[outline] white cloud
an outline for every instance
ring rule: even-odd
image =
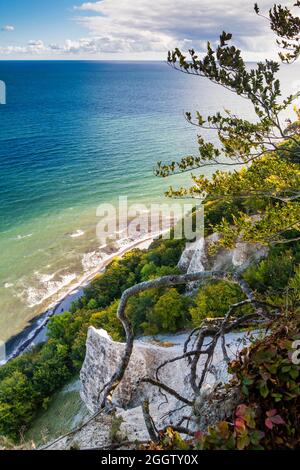
[[[6,25],[2,27],[1,30],[1,31],[10,32],[14,31],[15,29],[16,28],[12,25]]]
[[[13,54],[30,54],[34,55],[39,54],[46,52],[48,48],[45,46],[43,41],[41,40],[31,40],[24,46],[12,45],[8,46],[0,47],[0,54],[8,55]]]
[[[238,0],[160,0],[155,2],[151,0],[102,0],[82,3],[74,6],[74,20],[88,31],[85,37],[73,39],[67,39],[63,42],[46,45],[41,41],[31,42],[25,45],[0,47],[0,53],[12,53],[39,54],[43,52],[49,55],[57,54],[61,55],[100,56],[136,57],[143,58],[152,53],[155,57],[166,58],[166,51],[177,46],[184,50],[193,47],[199,51],[204,51],[207,40],[215,41],[223,30],[234,33],[234,42],[245,51],[247,59],[276,56],[275,40],[267,22],[255,15],[252,1]],[[259,0],[261,10],[266,10],[272,6],[274,0]]]
[[[85,12],[85,16],[77,16],[76,20],[89,30],[91,36],[99,38],[103,37],[114,39],[115,44],[119,44],[122,50],[137,50],[142,51],[150,50],[163,52],[176,46],[183,47],[191,43],[195,48],[202,49],[207,40],[215,40],[223,29],[233,33],[236,41],[240,45],[251,45],[250,39],[254,37],[259,38],[266,45],[265,41],[266,37],[271,37],[268,33],[268,24],[256,16],[253,9],[253,3],[239,0],[161,0],[155,3],[151,0],[103,0],[83,3],[74,9],[78,12]],[[269,8],[273,3],[268,0],[260,0],[260,8]]]
[[[30,47],[39,48],[43,48],[44,46],[44,44],[42,40],[31,40],[28,42],[28,46]]]

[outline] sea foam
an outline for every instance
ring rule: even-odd
[[[64,288],[68,286],[77,279],[77,275],[74,273],[69,273],[65,275],[59,276],[60,279],[54,280],[55,274],[44,275],[40,275],[37,271],[35,274],[38,279],[37,283],[37,287],[31,285],[25,288],[18,296],[20,298],[26,303],[29,308],[32,308],[36,306],[41,304],[59,292]]]
[[[70,234],[70,237],[73,238],[77,238],[82,236],[86,233],[82,230],[79,229],[73,233]]]

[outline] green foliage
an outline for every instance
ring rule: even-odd
[[[145,264],[141,271],[141,277],[142,281],[145,281],[149,279],[156,274],[156,270],[158,269],[157,265],[153,262],[152,261],[149,263]]]
[[[280,5],[274,5],[269,11],[269,16],[271,28],[276,34],[278,36],[277,43],[281,49],[279,56],[283,62],[290,63],[296,60],[300,53],[300,40],[299,36],[300,32],[300,19],[298,15],[291,10],[293,9]],[[299,0],[293,4],[293,7],[300,7],[300,3]],[[259,9],[257,4],[255,4],[255,10],[258,15],[259,13]]]
[[[205,224],[205,234],[206,236],[212,233],[216,225],[221,223],[224,218],[231,226],[234,221],[234,217],[238,216],[239,211],[243,208],[240,200],[236,199],[234,201],[229,199],[223,199],[218,201],[207,201],[205,205],[205,216],[204,220]]]
[[[300,93],[282,98],[281,85],[278,76],[280,64],[274,61],[267,60],[258,63],[251,69],[243,58],[241,50],[231,44],[233,34],[223,31],[220,36],[219,43],[214,46],[208,41],[206,54],[200,56],[191,48],[186,55],[177,48],[168,54],[168,63],[175,69],[185,73],[203,77],[247,100],[256,116],[255,120],[250,121],[226,109],[205,117],[197,110],[193,118],[191,112],[186,112],[186,118],[189,123],[199,128],[202,133],[198,135],[199,154],[186,156],[177,161],[169,163],[158,162],[155,175],[166,178],[173,174],[192,171],[192,186],[175,189],[171,186],[165,194],[169,197],[195,197],[204,199],[207,208],[207,202],[224,200],[222,205],[235,203],[236,207],[231,214],[225,213],[223,217],[211,221],[211,228],[221,235],[217,244],[231,249],[237,241],[256,242],[267,244],[285,241],[291,230],[297,230],[299,238],[300,228],[300,205],[299,201],[300,171],[299,167],[300,159],[300,112],[295,108],[295,118],[286,120],[284,115]],[[298,57],[300,50],[299,34],[300,24],[298,16],[293,13],[291,8],[275,5],[269,11],[269,20],[272,29],[279,38],[277,42],[283,49],[279,55],[282,61],[291,62]],[[215,166],[212,177],[194,174],[194,171],[207,166]],[[216,138],[211,140],[206,140],[207,130],[213,132]],[[217,170],[218,165],[223,167],[227,165],[232,171]],[[259,15],[259,8],[256,4],[255,11]],[[299,7],[300,1],[293,5]]]
[[[54,339],[62,343],[70,345],[72,344],[73,337],[72,332],[72,327],[74,324],[74,317],[68,312],[63,313],[63,314],[55,316],[51,318],[48,324],[48,339]]]
[[[179,294],[175,288],[169,288],[164,294],[160,296],[148,318],[148,326],[143,329],[149,333],[153,334],[161,332],[175,332],[186,324],[186,317],[187,311],[186,307],[187,303],[185,298]]]
[[[137,334],[142,334],[148,327],[148,323],[147,319],[151,317],[155,303],[157,295],[157,291],[151,289],[129,299],[126,312],[128,316],[131,320],[134,331]]]
[[[43,347],[33,352],[24,355],[20,358],[12,361],[0,368],[0,434],[8,436],[15,440],[24,429],[25,430],[35,415],[36,411],[54,391],[61,387],[71,376],[71,369],[68,363],[68,347],[53,340],[49,340]]]
[[[36,390],[38,394],[38,398],[42,401],[47,397],[53,394],[52,393],[63,385],[71,376],[71,365],[68,363],[69,359],[68,355],[69,351],[68,346],[57,342],[53,340],[49,340],[41,350],[33,371],[32,380],[33,389]]]
[[[225,316],[229,309],[230,305],[234,304],[243,300],[244,296],[239,286],[227,281],[219,281],[207,284],[200,288],[194,300],[193,306],[189,309],[192,320],[193,326],[199,326],[199,325],[203,319],[208,318],[220,317]],[[244,306],[241,310],[246,308]]]
[[[206,201],[210,202],[215,201],[214,205],[224,206],[224,214],[210,221],[210,214],[208,202],[206,211],[208,219],[206,225],[211,227],[215,231],[222,235],[217,244],[225,247],[232,248],[238,239],[248,242],[258,242],[263,244],[278,243],[289,238],[293,228],[295,237],[299,234],[299,224],[300,208],[297,198],[288,199],[298,193],[300,185],[300,174],[299,163],[290,163],[285,156],[279,157],[280,151],[277,155],[269,155],[256,160],[249,166],[234,172],[216,171],[211,179],[204,176],[193,177],[194,185],[189,189],[189,193],[196,196],[204,192],[206,196]],[[292,146],[290,146],[291,155],[293,155]],[[223,202],[218,202],[221,197]]]
[[[166,266],[171,266],[175,267],[179,261],[180,257],[185,245],[185,239],[170,239],[166,240],[160,239],[153,242],[148,252],[145,256],[145,261],[149,262],[153,262],[157,267]]]
[[[159,266],[155,265],[155,263],[151,261],[150,263],[145,264],[141,271],[141,280],[144,281],[161,277],[174,274],[172,275],[179,274],[180,270],[176,267],[171,266],[173,265],[167,265]]]
[[[190,298],[180,294],[176,288],[169,289],[151,289],[129,299],[127,310],[127,314],[130,318],[136,334],[154,335],[161,332],[174,332],[187,326],[190,318],[188,311],[189,306],[191,302]]]
[[[85,291],[83,296],[77,301],[73,307],[74,311],[84,308],[92,310],[105,308],[112,302],[117,299],[122,295],[122,292],[136,283],[140,281],[140,264],[143,254],[140,250],[133,250],[128,253],[126,253],[122,259],[114,259],[110,265],[106,269],[105,273],[99,275],[94,279],[89,287]]]
[[[296,309],[300,306],[300,280],[299,276],[300,256],[300,242],[294,242],[287,245],[276,246],[270,249],[268,256],[257,264],[249,267],[244,274],[244,277],[251,287],[265,300],[282,307]]]
[[[119,341],[124,340],[124,331],[120,322],[117,317],[117,310],[119,303],[118,299],[112,303],[112,304],[102,311],[92,314],[90,321],[90,325],[96,328],[101,328],[106,329],[115,341]]]
[[[0,435],[4,434],[13,438],[17,437],[17,432],[22,430],[22,428],[32,419],[34,411],[34,405],[32,398],[34,391],[32,384],[28,383],[28,379],[26,375],[20,371],[15,371],[0,381]]]

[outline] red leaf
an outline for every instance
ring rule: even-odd
[[[265,426],[272,430],[274,425],[286,424],[281,416],[277,414],[277,410],[274,409],[267,412],[266,413],[267,417],[265,421]]]
[[[269,429],[273,429],[273,423],[271,419],[272,418],[266,418],[265,423],[266,427]]]
[[[238,406],[236,410],[236,416],[241,417],[243,417],[244,416],[247,409],[247,406],[244,404],[242,404]]]
[[[276,409],[272,409],[266,412],[267,417],[271,417],[276,415],[277,414],[277,410]]]
[[[286,424],[285,422],[280,415],[276,415],[271,418],[271,419],[273,423],[274,424],[278,424],[276,425],[282,424]]]
[[[237,430],[241,432],[245,430],[246,428],[244,420],[240,418],[237,418],[235,421],[235,426],[237,429]]]

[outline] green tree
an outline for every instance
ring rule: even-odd
[[[145,264],[141,271],[141,277],[142,281],[148,280],[149,279],[154,275],[156,274],[157,269],[157,265],[152,261],[146,264]]]
[[[34,391],[42,401],[46,398],[51,396],[55,390],[59,389],[66,381],[70,379],[72,373],[69,361],[69,350],[68,346],[59,343],[53,340],[49,340],[41,351],[38,361],[34,370],[32,380],[32,386]]]
[[[34,395],[34,391],[25,374],[24,374],[19,371],[15,371],[0,382],[0,434],[9,436],[15,439],[19,437],[19,433],[22,432],[22,428],[25,428],[32,419],[35,411],[34,403],[32,397]]]
[[[95,313],[91,316],[90,325],[91,325],[97,328],[102,328],[108,331],[108,332],[112,337],[115,341],[120,341],[124,339],[124,331],[122,325],[117,317],[117,311],[119,300],[115,300],[112,304],[102,311]]]
[[[215,171],[211,181],[203,175],[192,175],[192,187],[175,189],[170,187],[166,194],[170,197],[202,197],[205,202],[217,202],[221,199],[230,202],[238,199],[242,201],[239,213],[229,220],[225,217],[213,228],[221,234],[218,244],[231,248],[237,240],[270,244],[286,242],[291,230],[297,230],[296,239],[300,238],[300,141],[299,137],[300,123],[300,113],[296,108],[294,122],[284,120],[285,113],[289,112],[293,101],[299,94],[282,99],[280,82],[278,78],[280,63],[268,60],[258,63],[255,68],[249,68],[242,56],[241,50],[231,44],[232,34],[224,32],[220,35],[219,44],[215,48],[208,42],[206,55],[201,59],[193,49],[189,50],[188,57],[177,48],[169,53],[168,61],[171,66],[185,73],[203,77],[245,99],[251,104],[256,118],[252,121],[244,119],[227,110],[206,117],[197,111],[194,118],[190,112],[185,113],[187,121],[201,130],[208,130],[214,132],[218,139],[218,145],[211,141],[207,141],[203,135],[198,136],[199,156],[188,155],[177,162],[166,163],[158,162],[156,174],[161,177],[167,177],[173,174],[194,171],[209,166],[226,166],[234,172]],[[288,62],[296,59],[300,53],[299,44],[300,20],[289,8],[276,5],[269,11],[269,19],[272,30],[280,37],[280,44],[285,50],[280,53],[280,58]],[[255,11],[260,14],[259,8],[256,4]],[[300,7],[300,1],[293,6]]]
[[[158,295],[155,290],[149,290],[129,299],[126,311],[129,318],[130,318],[135,334],[139,333],[139,334],[143,333],[146,328],[147,331],[148,325],[147,320],[151,315]]]
[[[160,296],[154,307],[153,311],[148,319],[151,324],[156,327],[156,332],[175,332],[186,323],[186,299],[182,296],[179,293],[175,288],[169,288],[164,294]]]
[[[230,306],[243,300],[244,297],[239,286],[225,281],[218,281],[204,286],[200,288],[195,298],[193,306],[189,309],[192,320],[193,326],[199,326],[202,320],[206,318],[222,317],[226,315]]]

